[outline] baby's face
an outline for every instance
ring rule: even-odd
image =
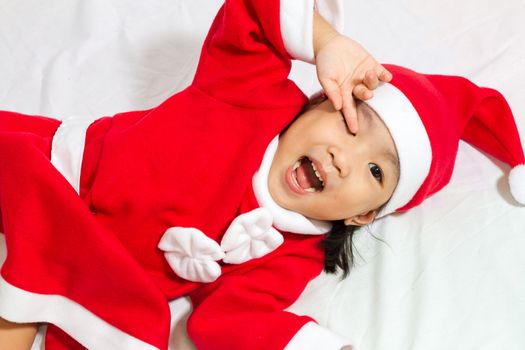
[[[399,176],[398,157],[394,143],[387,128],[373,110],[364,103],[358,105],[359,132],[355,135],[350,133],[341,112],[335,110],[327,99],[298,118],[280,138],[278,148],[269,173],[269,188],[272,198],[282,207],[299,213],[312,219],[327,220],[344,220],[347,225],[364,225],[373,220],[377,211],[391,196],[397,184]]]

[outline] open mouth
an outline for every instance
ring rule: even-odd
[[[310,158],[303,156],[294,164],[292,171],[292,175],[297,184],[305,191],[311,193],[317,192],[321,192],[325,187],[325,183],[320,173]]]

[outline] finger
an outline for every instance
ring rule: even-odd
[[[343,106],[343,114],[348,127],[351,133],[352,131],[355,135],[358,131],[357,108],[356,102],[354,98],[350,98],[350,102],[344,105]]]
[[[343,101],[343,105],[342,106],[343,110],[344,110],[346,106],[351,106],[353,99],[353,95],[352,97],[354,85],[346,83],[341,89]]]
[[[364,101],[369,99],[373,97],[373,91],[363,84],[357,84],[359,85],[355,86],[352,92],[355,97],[359,99]]]
[[[379,84],[379,80],[378,76],[375,71],[371,70],[370,70],[366,72],[363,82],[366,87],[371,90],[376,89]]]
[[[391,72],[390,72],[385,68],[381,65],[378,65],[376,68],[376,74],[380,81],[386,82],[390,82],[392,78],[393,77]]]
[[[320,81],[321,84],[326,95],[333,105],[336,110],[340,110],[342,108],[343,104],[343,98],[341,95],[341,90],[339,86],[334,80],[330,79],[325,79]]]

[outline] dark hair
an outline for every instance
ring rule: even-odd
[[[353,258],[354,256],[352,239],[355,232],[360,226],[346,225],[344,224],[343,219],[339,221],[334,221],[331,231],[327,233],[326,238],[322,241],[322,245],[325,252],[324,271],[328,273],[336,273],[338,269],[342,269],[342,277],[346,277],[348,275],[353,264]]]

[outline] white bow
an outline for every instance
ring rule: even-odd
[[[222,239],[221,246],[226,255],[223,259],[224,263],[236,264],[240,264],[252,259],[261,257],[274,250],[282,244],[284,240],[282,235],[276,229],[272,227],[273,219],[272,215],[266,208],[258,208],[246,213],[238,216],[230,225]]]
[[[172,227],[165,232],[158,245],[159,249],[165,252],[164,255],[170,266],[177,275],[187,280],[197,282],[214,282],[221,274],[221,268],[217,261],[223,259],[225,255],[216,241],[208,237],[201,231],[195,228]]]
[[[271,212],[264,208],[257,208],[234,219],[223,237],[220,245],[201,231],[195,228],[171,227],[166,231],[160,241],[158,246],[164,253],[166,259],[175,273],[182,278],[196,282],[214,282],[221,274],[221,268],[217,261],[222,259],[225,263],[234,264],[240,264],[255,258],[261,257],[273,251],[283,243],[284,238],[272,225],[273,220]]]

